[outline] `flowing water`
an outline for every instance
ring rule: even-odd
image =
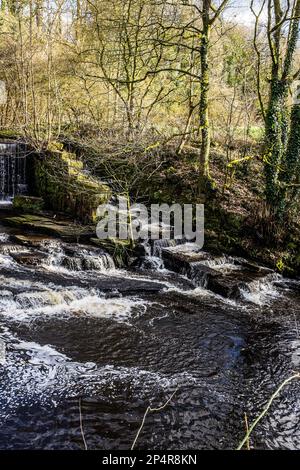
[[[13,235],[0,228],[0,338],[6,349],[5,361],[0,366],[0,449],[82,449],[83,443],[80,427],[79,406],[81,402],[82,425],[88,449],[129,449],[148,405],[157,406],[162,404],[176,391],[173,400],[163,411],[149,414],[137,443],[137,449],[234,449],[245,434],[244,412],[252,422],[281,382],[299,368],[300,356],[299,319],[300,283],[269,275],[249,284],[238,299],[227,299],[213,293],[182,275],[166,271],[161,260],[162,245],[147,251],[148,269],[116,269],[111,257],[99,249],[80,245],[69,245],[53,239],[35,235],[29,245],[17,243]],[[286,387],[253,433],[250,445],[257,449],[300,449],[300,382],[294,381]],[[224,258],[214,262],[218,270],[230,270],[231,259]]]
[[[26,157],[24,152],[21,152],[20,147],[17,143],[5,143],[1,142],[0,145],[0,206],[3,205],[10,204],[14,196],[26,192]]]

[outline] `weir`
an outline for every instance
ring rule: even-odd
[[[26,178],[26,155],[24,151],[22,151],[20,145],[14,142],[0,142],[0,204],[4,205],[12,203],[14,196],[26,193],[27,189]]]

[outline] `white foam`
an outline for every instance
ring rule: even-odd
[[[44,308],[42,312],[38,312],[45,314],[45,313],[54,314],[67,313],[75,315],[80,315],[89,316],[97,318],[103,318],[112,319],[117,322],[126,323],[136,314],[137,315],[143,314],[147,308],[147,302],[138,299],[128,298],[102,298],[96,295],[89,295],[79,299],[75,299],[69,303],[64,303],[51,307]]]
[[[45,365],[52,366],[69,360],[66,355],[62,354],[58,352],[53,348],[51,346],[47,345],[42,346],[34,342],[21,341],[13,346],[15,350],[26,351],[30,358],[29,357],[28,363],[35,365]]]
[[[1,254],[8,255],[10,255],[10,253],[29,253],[30,251],[29,249],[25,247],[21,247],[20,245],[7,244],[3,244],[5,245],[0,246],[0,250]]]
[[[160,271],[164,270],[164,265],[163,261],[160,257],[154,256],[147,256],[146,255],[145,260],[147,263],[147,268],[149,267],[154,270],[156,271]]]
[[[0,336],[2,340],[10,345],[7,354],[5,367],[3,371],[0,386],[1,399],[5,405],[0,408],[0,415],[3,420],[8,417],[21,406],[34,406],[51,407],[56,406],[66,397],[76,397],[84,395],[98,397],[102,389],[105,394],[109,386],[110,399],[114,398],[119,392],[119,383],[123,387],[130,387],[131,394],[142,399],[153,399],[153,389],[157,393],[163,390],[167,394],[178,386],[185,386],[190,383],[195,383],[196,379],[191,374],[184,372],[167,376],[158,372],[153,372],[135,367],[121,367],[108,364],[98,367],[94,362],[75,362],[65,355],[59,352],[51,345],[40,345],[34,342],[21,341],[15,337],[6,329]]]
[[[50,283],[47,285],[41,282],[27,279],[19,279],[2,275],[0,275],[0,286],[3,285],[7,286],[7,287],[11,286],[11,287],[16,289],[16,290],[20,289],[21,290],[28,289],[28,291],[36,289],[43,290],[55,289],[55,285]],[[1,255],[0,258],[1,260]]]
[[[28,286],[28,281],[16,281],[15,287],[31,287],[29,291],[22,292],[14,295],[8,288],[0,292],[0,313],[3,317],[25,322],[34,316],[68,315],[83,315],[101,318],[110,318],[118,322],[128,322],[131,317],[144,313],[149,303],[134,297],[128,298],[105,298],[103,294],[95,289],[89,289],[79,288],[75,286],[66,288],[49,286],[43,286],[43,290],[34,290],[33,285]],[[41,287],[37,282],[36,288]]]
[[[8,241],[9,239],[9,235],[6,233],[0,233],[0,243],[4,243]]]
[[[12,258],[7,254],[0,254],[0,267],[8,267],[13,265],[16,264]]]
[[[3,207],[12,206],[13,204],[13,203],[12,199],[7,199],[5,200],[0,200],[0,207],[3,206]]]
[[[291,345],[292,349],[292,354],[291,358],[292,362],[295,367],[299,368],[300,364],[300,339],[295,339],[297,340],[292,341]],[[298,327],[296,324],[297,328],[297,332],[296,330],[297,336],[299,332],[298,330]]]
[[[74,253],[74,256],[67,256],[62,244],[54,240],[49,241],[45,240],[42,246],[49,252],[49,255],[44,262],[42,266],[47,270],[54,272],[67,273],[75,271],[100,271],[115,270],[115,265],[113,259],[109,254],[104,252],[99,254],[99,253],[80,247],[77,252]]]
[[[204,254],[206,253],[198,247],[200,246],[195,243],[182,243],[176,244],[176,240],[170,240],[172,241],[167,241],[168,243],[164,244],[166,245],[161,247],[164,249],[177,253],[196,253],[200,252]],[[173,244],[170,243],[173,242]]]
[[[169,284],[164,290],[164,292],[168,292],[168,293],[172,292],[184,295],[190,297],[197,297],[210,296],[215,295],[210,291],[202,287],[198,287],[193,289],[183,289],[169,283]]]
[[[225,257],[218,257],[220,258],[216,258],[209,260],[204,260],[204,261],[200,263],[203,264],[215,270],[219,271],[224,274],[231,273],[229,272],[237,271],[242,269],[242,266],[235,263],[230,260],[229,258]]]
[[[172,292],[192,298],[208,298],[212,302],[216,304],[221,304],[219,303],[225,304],[234,308],[238,307],[240,309],[247,309],[247,306],[240,303],[238,300],[224,297],[209,290],[203,287],[197,287],[193,289],[189,289],[185,290],[174,286],[165,289],[166,292]]]
[[[274,283],[282,278],[279,274],[273,273],[259,279],[251,282],[247,284],[248,289],[241,289],[242,298],[247,301],[257,305],[261,306],[269,304],[274,300],[280,296],[279,292],[274,284]]]

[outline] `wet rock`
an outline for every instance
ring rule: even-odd
[[[133,268],[145,270],[156,270],[162,268],[163,268],[163,261],[159,258],[157,257],[143,256],[141,257],[135,258],[131,258],[129,261],[129,266]]]
[[[121,240],[116,238],[112,238],[103,240],[93,237],[90,237],[90,242],[99,247],[103,249],[107,252],[112,256],[117,267],[123,267],[129,265],[129,259],[132,255],[132,246],[130,240]]]
[[[197,281],[201,284],[203,283],[199,281],[204,277],[215,276],[219,274],[208,265],[202,263],[212,259],[212,256],[208,253],[203,251],[193,244],[187,244],[185,245],[180,245],[169,248],[162,248],[161,255],[165,267],[170,270],[177,272]]]
[[[217,294],[227,298],[235,298],[239,297],[242,289],[247,289],[247,283],[241,280],[235,279],[236,278],[231,278],[227,275],[218,274],[216,275],[211,275],[207,276],[206,281],[205,287]]]
[[[126,273],[124,273],[124,277],[109,275],[109,276],[99,273],[94,277],[82,278],[78,280],[78,286],[89,289],[93,288],[97,289],[106,296],[107,295],[115,297],[124,296],[152,295],[161,292],[167,288],[167,287],[163,280],[160,282],[156,282],[145,280],[129,278],[126,278]],[[22,281],[26,280],[30,282],[34,282],[43,283],[48,285],[50,283],[56,286],[66,288],[74,286],[74,276],[65,273],[53,272],[48,272],[45,270],[36,270],[32,269],[32,270],[18,272],[17,269],[14,273],[14,278]],[[11,269],[0,265],[0,274],[5,278],[11,278]]]
[[[26,251],[28,252],[29,250],[17,244],[8,243],[4,243],[0,245],[0,254],[6,255],[10,255],[11,253],[26,252]]]
[[[179,272],[183,274],[188,274],[191,269],[191,264],[210,259],[211,257],[210,255],[204,252],[198,251],[186,251],[182,250],[176,248],[176,249],[167,248],[163,248],[161,254],[164,264],[167,269],[173,270]]]
[[[266,274],[274,272],[272,269],[265,267],[259,265],[253,262],[240,258],[233,258],[234,265],[235,264],[239,265],[251,272],[258,272]]]
[[[282,279],[279,281],[275,281],[274,284],[275,286],[280,288],[292,290],[298,294],[300,294],[300,288],[299,279],[295,280],[285,278],[287,279]]]
[[[193,281],[194,285],[202,286],[221,296],[229,298],[236,298],[240,296],[242,290],[248,290],[248,285],[252,282],[263,278],[274,271],[239,258],[214,258],[209,254],[196,248],[198,247],[182,246],[180,247],[162,249],[162,257],[165,267],[168,269],[186,276]]]
[[[11,237],[12,241],[13,241],[23,246],[38,247],[39,247],[46,241],[50,241],[48,242],[55,240],[55,238],[53,237],[48,236],[44,235],[35,235],[31,234],[33,235],[12,235]]]
[[[68,242],[77,242],[83,240],[88,240],[94,235],[94,229],[89,226],[83,226],[74,224],[69,221],[60,220],[60,221],[46,217],[27,214],[23,214],[21,215],[9,217],[2,219],[2,224],[31,231],[35,231],[56,237],[58,237]]]
[[[21,212],[33,213],[38,213],[42,211],[44,207],[44,201],[42,198],[38,197],[28,196],[23,195],[19,195],[14,197],[13,202],[13,208]]]
[[[110,187],[84,170],[83,162],[77,158],[76,154],[64,150],[61,143],[51,142],[46,151],[35,155],[34,159],[33,170],[34,189],[36,194],[44,198],[46,205],[53,210],[70,214],[85,223],[93,223],[97,221],[97,209],[99,205],[106,203],[110,200],[112,193]],[[60,178],[56,178],[59,173]]]
[[[41,265],[43,261],[47,256],[45,253],[37,252],[32,253],[28,253],[24,252],[26,253],[11,253],[10,256],[18,263],[22,265],[31,266],[37,266]]]

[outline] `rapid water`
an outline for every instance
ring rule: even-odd
[[[0,145],[0,206],[11,204],[12,201],[15,195],[24,193],[27,189],[26,184],[26,157],[24,153],[20,152],[20,149],[17,143],[5,143],[1,142]]]
[[[146,252],[146,268],[116,270],[111,256],[98,249],[80,245],[69,245],[53,239],[35,236],[29,244],[20,244],[0,226],[0,333],[0,337],[6,348],[5,362],[0,365],[0,449],[83,449],[83,441],[80,429],[80,410],[85,438],[89,449],[130,449],[148,404],[157,406],[162,404],[177,390],[172,401],[162,412],[149,414],[136,448],[152,449],[235,449],[245,433],[244,412],[251,423],[280,383],[299,368],[300,358],[300,284],[296,281],[290,282],[272,274],[250,282],[238,298],[226,299],[181,274],[172,273],[165,268],[161,259],[162,246],[157,244]],[[300,383],[294,381],[284,390],[256,429],[251,439],[251,446],[256,449],[300,449]],[[238,270],[232,259],[220,258],[206,263],[220,270]]]

